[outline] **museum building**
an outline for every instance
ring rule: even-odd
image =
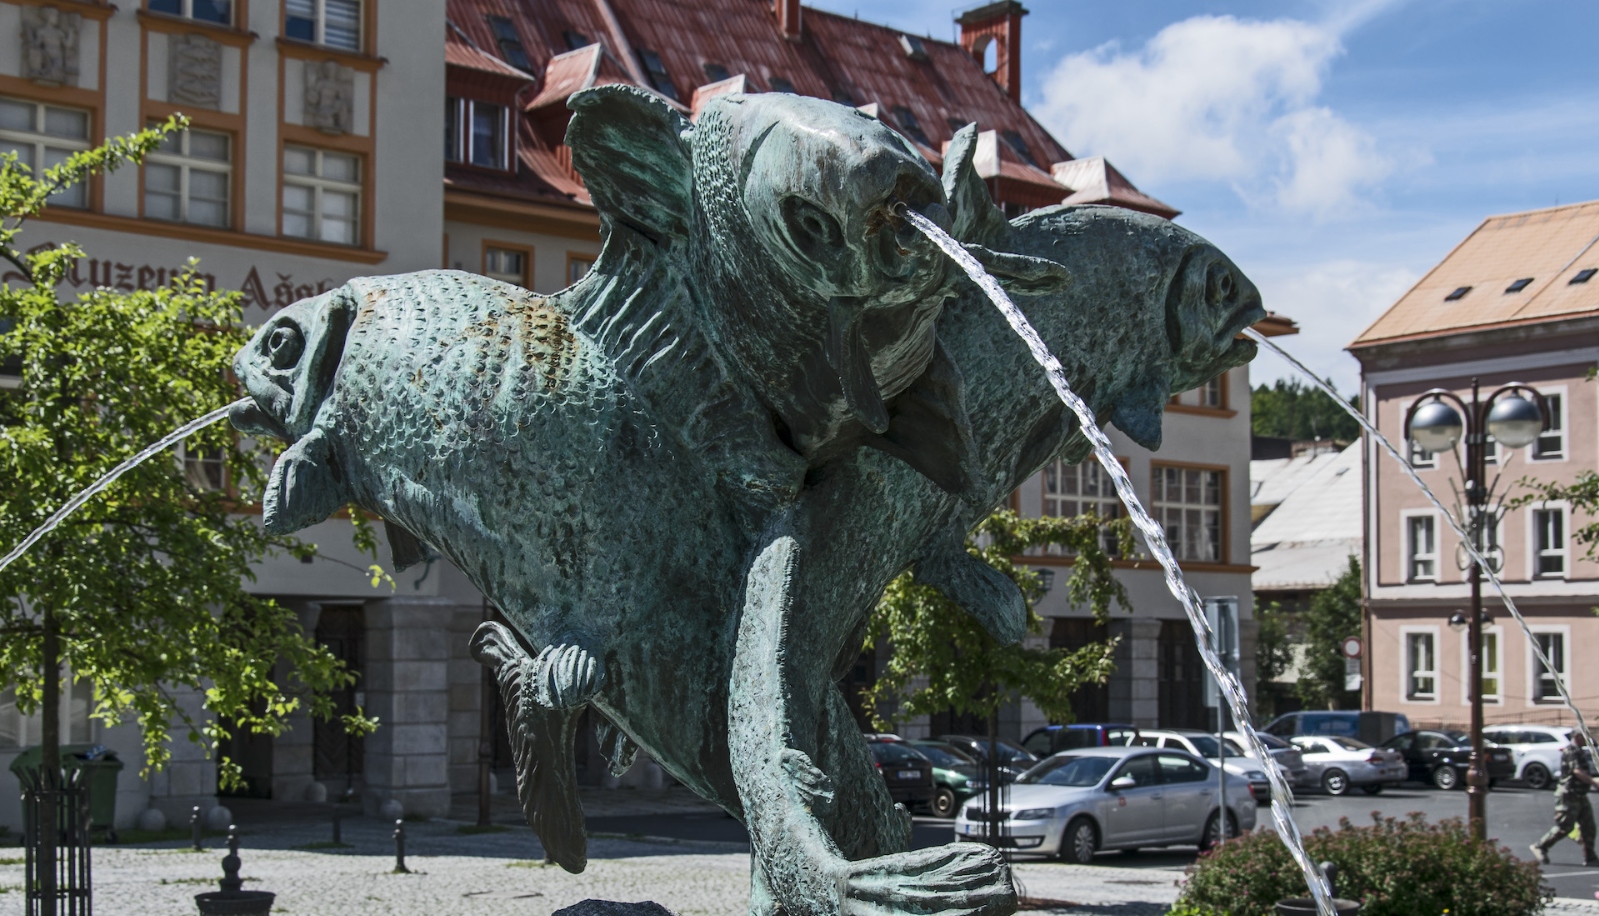
[[[108,135],[124,134],[182,112],[192,123],[146,161],[60,195],[27,232],[26,245],[73,239],[88,253],[64,280],[70,288],[151,288],[167,282],[192,256],[209,285],[243,291],[249,322],[354,277],[450,266],[550,293],[579,279],[599,254],[599,221],[563,142],[571,94],[607,82],[641,86],[693,118],[708,99],[729,92],[794,92],[854,106],[899,130],[937,167],[955,129],[978,123],[977,168],[1008,215],[1063,202],[1116,205],[1171,218],[1177,210],[1141,192],[1104,158],[1076,159],[1020,105],[1023,6],[1006,0],[959,13],[953,42],[775,0],[451,0],[444,4],[349,0],[0,0],[0,37],[22,53],[0,55],[0,148],[44,168]],[[305,626],[362,674],[340,702],[380,717],[384,725],[364,742],[303,719],[279,737],[238,738],[228,751],[244,765],[249,795],[291,801],[352,793],[371,810],[393,798],[414,814],[439,815],[476,788],[482,749],[507,791],[512,777],[502,726],[483,734],[484,673],[465,653],[468,635],[493,609],[447,561],[430,560],[375,591],[349,538],[349,522],[333,519],[303,533],[320,551],[309,563],[285,557],[262,564],[253,588],[296,610]],[[1166,518],[1200,594],[1239,598],[1246,649],[1249,642],[1248,367],[1240,367],[1169,405],[1159,456],[1111,434],[1143,497]],[[1084,693],[1078,718],[1172,725],[1204,724],[1200,670],[1183,614],[1149,563],[1121,560],[1133,610],[1117,612],[1107,631],[1122,638],[1117,674],[1105,689]],[[171,766],[144,781],[130,765],[120,779],[119,820],[155,806],[173,817],[216,798],[215,763],[177,741]],[[1120,510],[1096,468],[1055,465],[1022,486],[1012,503],[1027,515]],[[1038,607],[1052,627],[1039,639],[1068,647],[1105,633],[1055,591]],[[67,736],[107,744],[137,762],[138,736],[86,720],[90,697],[74,693]],[[38,737],[38,726],[0,694],[0,767]],[[1016,738],[1044,719],[1026,703],[1004,715],[1004,732]],[[579,744],[580,777],[602,783],[596,746]],[[909,735],[963,725],[936,719],[900,723]],[[879,661],[867,656],[849,678],[851,689],[869,682]],[[0,824],[17,825],[14,794],[0,792]],[[642,761],[628,781],[658,781],[659,769]],[[1059,569],[1071,558],[1039,555],[1028,562]],[[1272,319],[1268,332],[1292,333],[1291,321]]]

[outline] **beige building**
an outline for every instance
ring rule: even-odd
[[[1599,201],[1488,218],[1352,344],[1349,351],[1362,363],[1362,407],[1389,439],[1400,444],[1405,410],[1427,390],[1442,387],[1470,401],[1474,381],[1485,395],[1512,381],[1533,386],[1546,397],[1552,411],[1548,430],[1532,445],[1517,451],[1497,446],[1488,476],[1503,496],[1526,494],[1523,479],[1567,484],[1599,464],[1599,394],[1589,376],[1599,358],[1599,252]],[[1443,518],[1374,444],[1365,444],[1365,563],[1368,606],[1365,702],[1368,708],[1403,713],[1414,723],[1465,723],[1468,719],[1465,634],[1446,625],[1453,612],[1467,609],[1469,590],[1458,540]],[[1485,606],[1494,618],[1485,631],[1484,686],[1486,722],[1571,723],[1554,687],[1562,677],[1587,716],[1599,711],[1599,679],[1584,653],[1599,641],[1599,566],[1588,560],[1572,532],[1593,520],[1562,503],[1536,503],[1505,512],[1494,535],[1502,579],[1556,668],[1549,672],[1536,663],[1528,640],[1485,583]],[[1462,481],[1457,455],[1411,452],[1412,464],[1447,506],[1457,503]]]

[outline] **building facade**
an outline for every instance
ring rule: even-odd
[[[1543,393],[1550,408],[1549,428],[1531,446],[1515,451],[1494,443],[1488,480],[1511,499],[1531,493],[1527,482],[1570,483],[1599,464],[1599,399],[1590,375],[1599,357],[1599,288],[1589,282],[1599,271],[1592,240],[1599,232],[1599,203],[1593,202],[1488,218],[1349,347],[1362,366],[1362,407],[1391,441],[1401,444],[1405,411],[1427,391],[1440,387],[1470,400],[1474,384],[1486,395],[1508,382],[1521,382]],[[1366,707],[1407,714],[1413,724],[1468,722],[1466,635],[1448,626],[1450,616],[1469,607],[1465,556],[1446,520],[1373,443],[1365,444],[1365,555],[1367,607]],[[1485,583],[1483,605],[1493,619],[1485,628],[1483,691],[1486,722],[1573,723],[1554,686],[1563,679],[1586,716],[1599,709],[1599,678],[1582,664],[1581,647],[1599,639],[1599,622],[1591,610],[1599,601],[1599,570],[1572,533],[1593,520],[1562,503],[1535,502],[1505,511],[1493,534],[1490,558],[1556,670],[1546,670],[1535,659],[1529,640]],[[1446,505],[1458,504],[1462,484],[1459,455],[1410,451],[1411,464]]]

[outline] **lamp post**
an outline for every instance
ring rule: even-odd
[[[1473,378],[1470,404],[1449,390],[1430,389],[1410,407],[1405,416],[1405,437],[1420,449],[1434,453],[1451,451],[1464,436],[1466,454],[1462,469],[1467,517],[1464,526],[1479,554],[1485,554],[1489,546],[1489,533],[1497,515],[1487,507],[1494,494],[1485,480],[1488,436],[1509,449],[1518,449],[1533,443],[1544,428],[1548,413],[1542,394],[1522,383],[1510,383],[1481,398],[1478,381]],[[1477,561],[1468,562],[1471,603],[1467,620],[1469,672],[1467,679],[1471,721],[1470,726],[1471,757],[1466,777],[1470,828],[1475,840],[1486,839],[1485,803],[1489,783],[1482,732],[1483,722],[1482,683],[1483,613],[1481,595],[1482,571]]]

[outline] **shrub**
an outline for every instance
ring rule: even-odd
[[[1321,827],[1306,838],[1307,851],[1315,862],[1330,861],[1338,868],[1338,896],[1363,902],[1361,916],[1414,916],[1446,913],[1450,916],[1522,916],[1539,912],[1553,892],[1542,883],[1537,864],[1514,858],[1506,847],[1473,841],[1465,824],[1458,817],[1430,824],[1417,812],[1405,819],[1383,818],[1374,813],[1372,827],[1356,827],[1343,817],[1337,831]],[[1174,911],[1195,916],[1270,916],[1277,900],[1308,895],[1301,873],[1274,832],[1259,832],[1215,847],[1195,862]]]

